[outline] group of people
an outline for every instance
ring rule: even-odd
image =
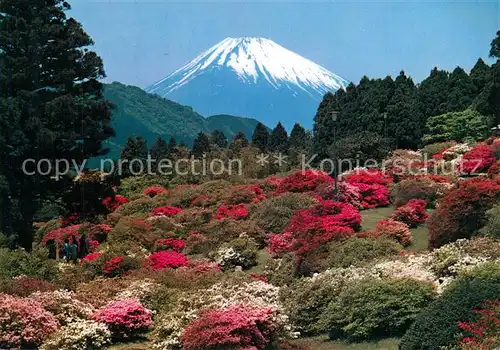
[[[59,252],[59,257],[62,257],[65,261],[70,262],[77,263],[78,259],[82,259],[84,257],[89,254],[89,243],[87,239],[85,234],[82,234],[79,240],[74,236],[71,237],[71,239],[65,239],[64,243]],[[57,259],[57,247],[54,240],[47,241],[49,252],[49,259]]]

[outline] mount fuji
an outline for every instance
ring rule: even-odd
[[[312,126],[313,117],[324,94],[329,91],[334,91],[347,86],[348,81],[307,59],[283,47],[268,39],[244,37],[246,38],[227,38],[204,52],[181,68],[155,83],[147,87],[146,91],[192,107],[202,115],[227,114],[256,118],[272,128],[280,120],[289,130],[296,121],[308,128]]]

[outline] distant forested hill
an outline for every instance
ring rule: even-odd
[[[105,85],[104,92],[105,98],[113,103],[115,107],[112,113],[114,127],[117,135],[107,142],[110,152],[109,157],[117,157],[128,136],[133,135],[141,136],[147,140],[149,147],[158,136],[163,136],[168,143],[169,137],[173,137],[178,141],[191,145],[196,136],[200,132],[209,132],[220,129],[229,139],[241,130],[250,139],[258,121],[254,119],[227,115],[218,115],[205,118],[194,111],[191,107],[182,105],[156,95],[147,93],[138,87],[115,83]]]

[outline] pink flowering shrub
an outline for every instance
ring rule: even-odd
[[[181,208],[174,207],[170,206],[165,206],[163,207],[157,208],[153,210],[151,214],[154,216],[166,216],[170,217],[178,214],[183,211]]]
[[[154,270],[173,269],[181,267],[186,265],[188,261],[187,257],[181,253],[174,251],[160,251],[151,255],[146,259],[145,264],[149,267]]]
[[[388,188],[386,186],[378,184],[354,183],[352,185],[358,188],[361,196],[361,204],[362,208],[366,209],[370,209],[378,207],[385,206],[389,205],[389,197],[390,193]]]
[[[417,199],[412,199],[404,205],[397,208],[391,217],[393,220],[405,223],[410,227],[415,227],[422,223],[426,221],[429,216],[426,211],[427,204],[425,200]]]
[[[161,193],[166,193],[167,191],[165,188],[159,185],[155,185],[149,187],[144,190],[144,194],[147,196],[151,197],[155,197],[157,195]]]
[[[53,291],[57,289],[57,285],[50,282],[33,277],[30,277],[25,275],[21,275],[16,277],[4,284],[2,284],[2,291],[8,294],[20,296],[29,296],[30,294],[38,291],[43,292]]]
[[[71,240],[73,236],[77,239],[81,238],[80,237],[80,230],[81,226],[80,224],[74,225],[58,228],[54,230],[48,232],[43,236],[42,240],[42,244],[47,244],[50,240],[54,240],[56,244],[62,245],[66,239]]]
[[[246,204],[239,204],[235,205],[221,205],[217,210],[217,212],[215,218],[217,220],[222,220],[226,218],[237,220],[246,218],[248,216],[249,212],[245,205]]]
[[[337,184],[337,202],[348,203],[359,209],[362,208],[362,198],[359,189],[355,186],[345,181],[339,181]],[[317,190],[318,195],[323,199],[327,199],[332,200],[335,198],[335,183],[331,183],[325,185],[319,186]]]
[[[298,210],[292,218],[282,234],[268,234],[268,250],[274,254],[280,254],[288,252],[295,252],[301,255],[316,249],[322,245],[336,239],[342,239],[351,235],[360,228],[361,221],[361,217],[358,210],[348,203],[343,203],[326,200],[319,203],[307,209]]]
[[[473,311],[479,315],[479,320],[475,322],[458,322],[459,327],[468,334],[460,340],[458,345],[464,350],[475,349],[484,350],[497,349],[500,344],[500,300],[484,301],[482,310],[475,310]]]
[[[203,274],[217,272],[221,271],[221,267],[215,262],[211,261],[207,259],[198,259],[196,260],[189,260],[185,266],[184,268],[195,273],[196,274]]]
[[[63,227],[77,224],[80,219],[80,217],[78,213],[72,213],[60,219],[61,227]]]
[[[59,325],[55,317],[50,313],[45,310],[41,304],[29,298],[20,298],[4,294],[0,294],[0,348],[4,349],[17,348],[29,349],[33,348],[37,348],[52,334],[58,329]]]
[[[411,244],[412,236],[408,225],[402,222],[397,221],[390,219],[381,219],[376,225],[374,231],[375,235],[380,236],[385,236],[395,240],[403,246],[407,246]]]
[[[262,349],[266,348],[278,338],[277,329],[271,308],[243,306],[237,305],[220,310],[207,311],[203,313],[186,327],[181,335],[180,339],[183,349],[187,350],[208,349]]]
[[[184,240],[175,238],[166,238],[164,239],[160,239],[155,242],[155,246],[154,249],[155,251],[168,250],[173,250],[177,252],[181,252],[184,248],[186,246],[186,242]]]
[[[91,263],[95,261],[102,256],[102,253],[98,252],[94,252],[96,253],[91,253],[87,255],[81,259],[80,264]]]
[[[297,171],[290,175],[284,178],[279,184],[277,191],[278,193],[289,192],[307,192],[316,190],[317,187],[323,184],[333,182],[333,179],[327,174],[325,172],[308,169],[303,171],[301,170]]]
[[[383,185],[387,185],[393,182],[391,176],[378,169],[357,169],[343,176],[344,180],[349,183],[353,184],[353,183],[376,184]]]
[[[459,165],[459,170],[464,174],[476,174],[486,172],[496,161],[495,154],[490,146],[480,145],[475,147],[471,150],[465,153]]]
[[[85,227],[88,239],[93,239],[99,241],[97,242],[102,242],[106,240],[107,236],[107,234],[111,231],[112,227],[110,225],[106,224],[94,224],[96,225],[91,225],[87,227]]]
[[[123,204],[127,203],[130,201],[125,197],[120,195],[116,195],[113,197],[108,197],[103,200],[102,203],[106,208],[109,212],[114,212],[117,208]]]
[[[111,332],[114,339],[130,339],[142,334],[148,330],[152,323],[151,312],[144,307],[141,303],[133,299],[125,299],[123,300],[113,301],[93,314],[92,318],[96,321],[106,324]]]

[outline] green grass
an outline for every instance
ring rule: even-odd
[[[395,209],[391,206],[378,208],[365,210],[363,210],[360,212],[362,219],[362,231],[368,231],[373,230],[375,226],[378,221],[385,218],[389,218],[392,214]],[[413,237],[411,245],[406,248],[407,250],[418,251],[427,250],[427,239],[428,231],[426,225],[421,225],[416,228],[410,229]]]
[[[291,343],[302,346],[308,349],[315,350],[397,350],[398,348],[399,340],[395,338],[389,338],[376,341],[369,342],[355,343],[347,343],[339,341],[329,341],[327,336],[316,336],[318,337],[301,338],[291,341]]]

